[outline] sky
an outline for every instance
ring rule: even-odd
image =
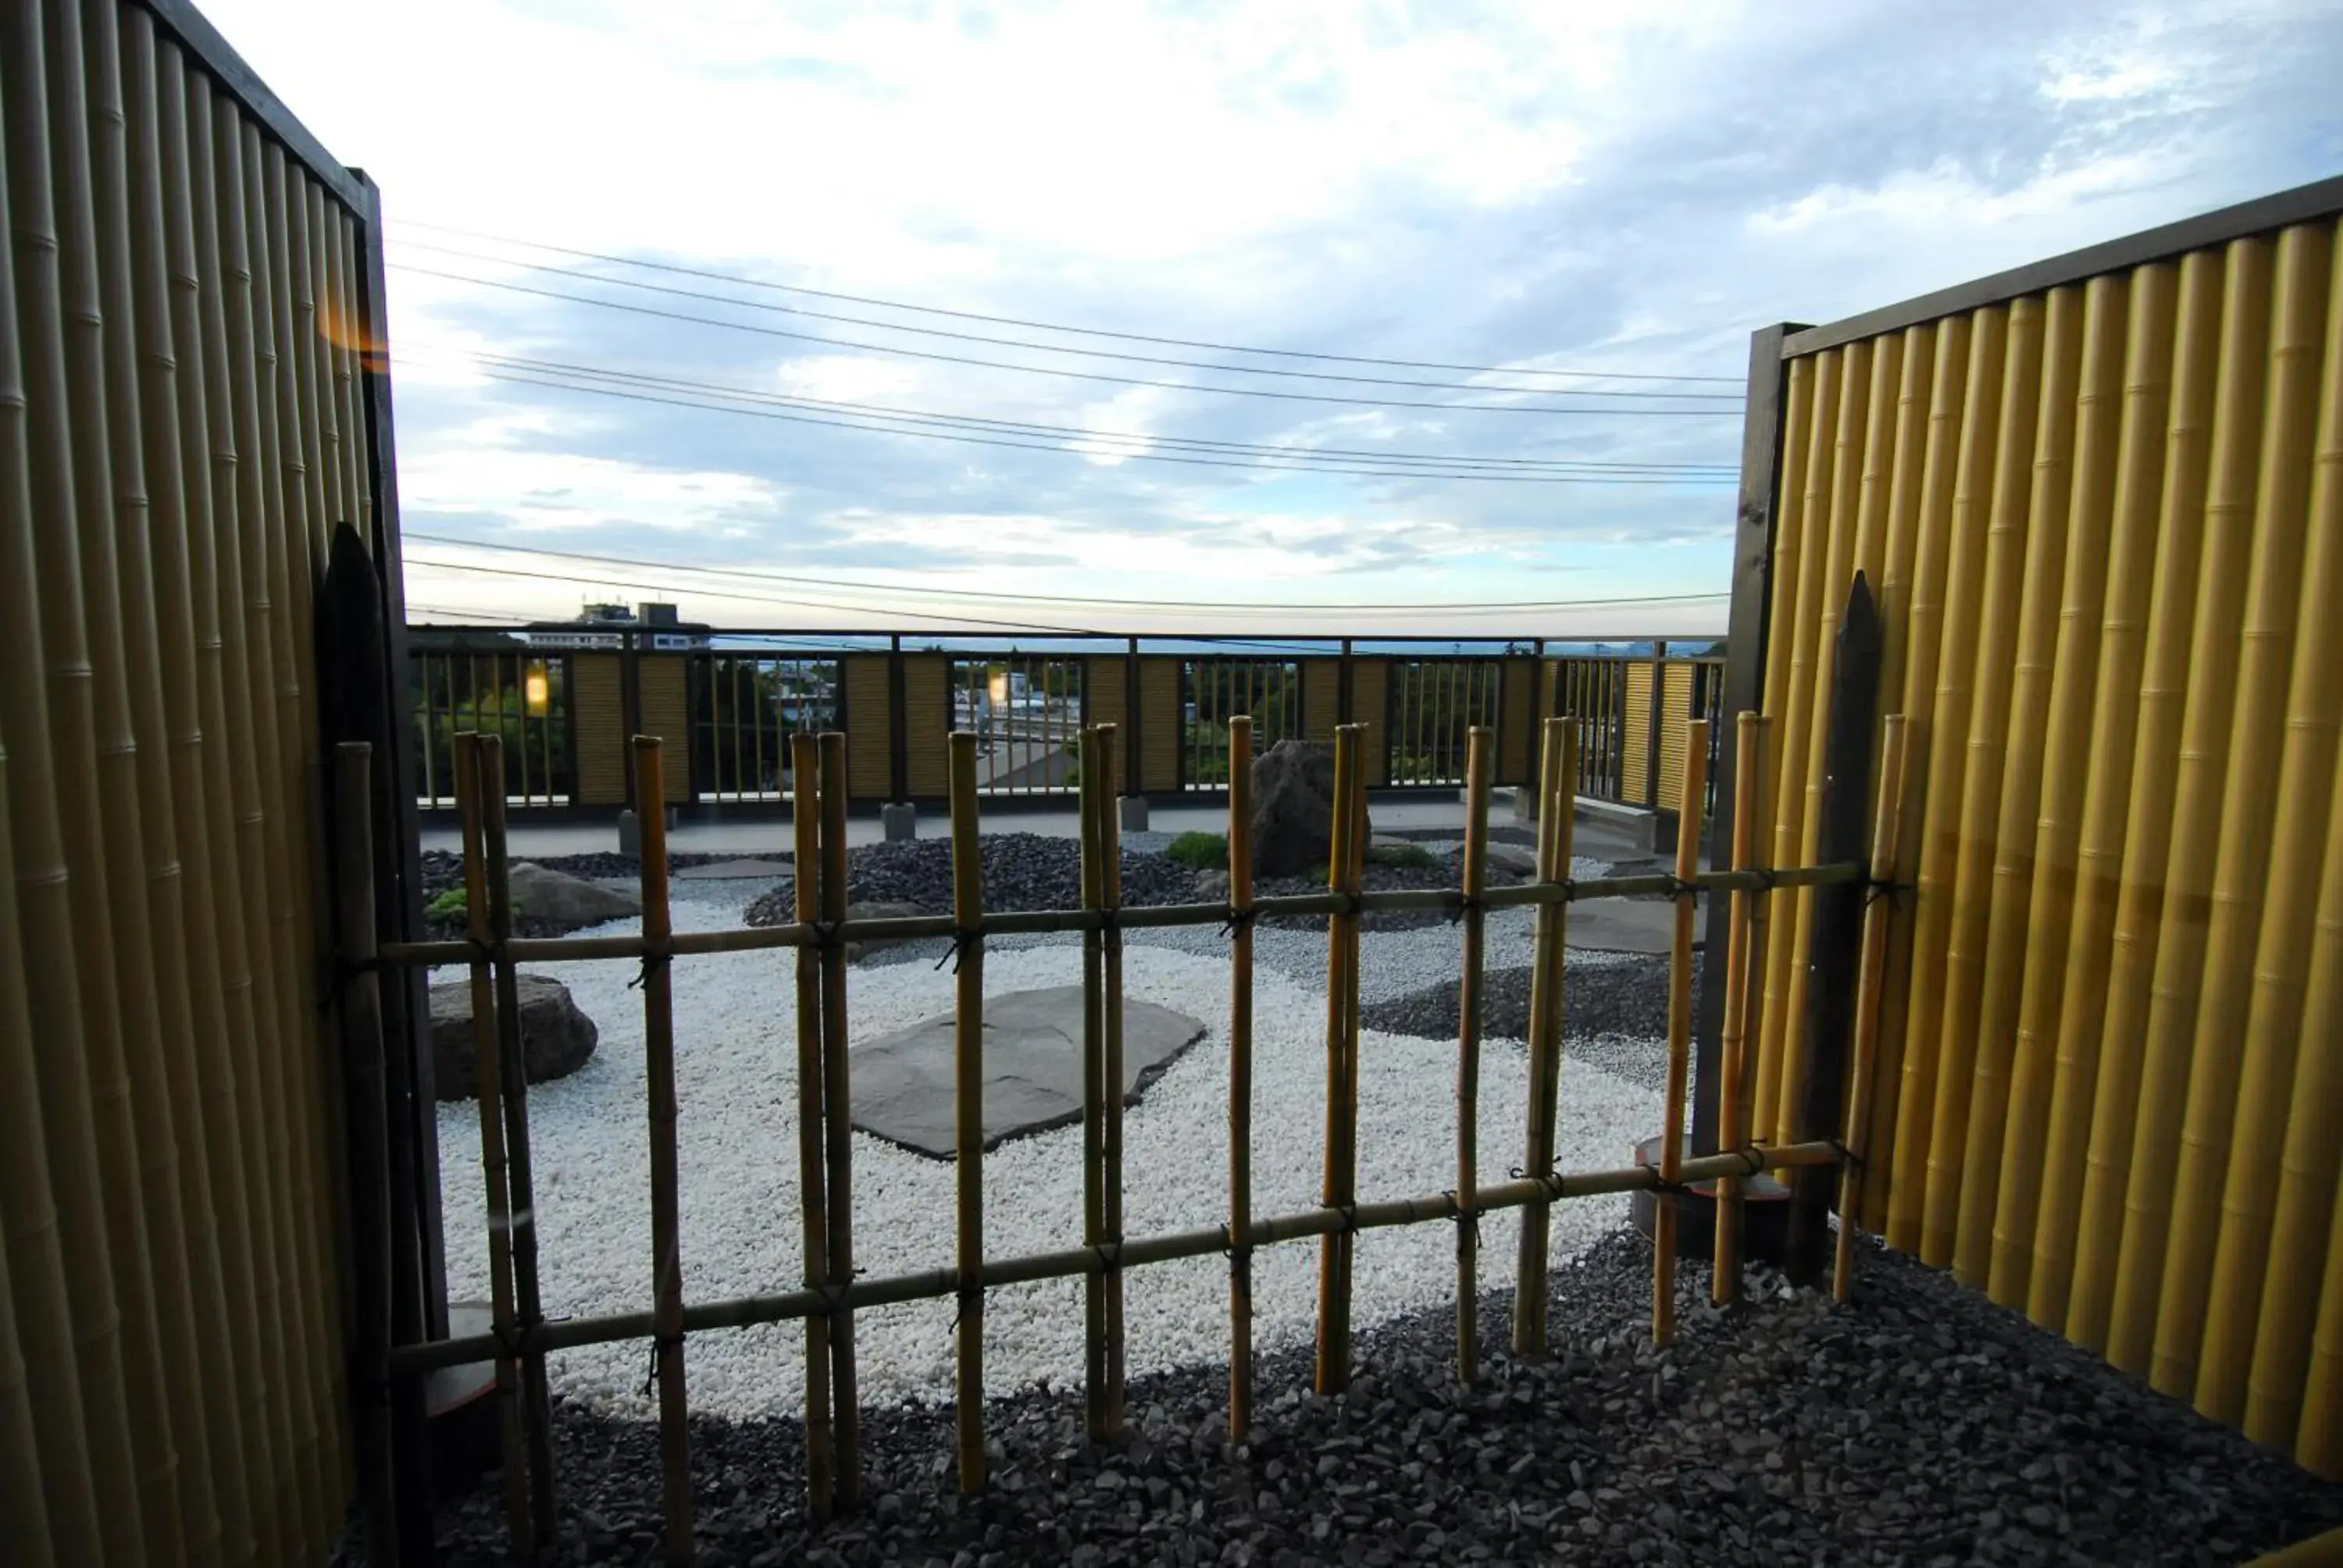
[[[1722,631],[1727,582],[1748,334],[1769,322],[1826,320],[2343,170],[2343,0],[2130,4],[751,4],[745,0],[206,0],[205,13],[327,147],[384,189],[402,517],[415,619],[570,616],[588,599],[674,599],[688,618],[731,627],[920,628],[971,618],[1015,628],[1619,635]],[[938,311],[1285,353],[1247,354],[968,319]],[[921,416],[920,435],[870,428],[871,408]],[[1506,370],[1403,367],[1294,354]]]

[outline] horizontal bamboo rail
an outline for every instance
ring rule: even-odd
[[[963,930],[947,915],[857,920],[675,933],[663,949],[679,957],[822,945],[825,932],[837,943],[952,938]],[[1488,890],[1480,900],[1485,909],[1524,908],[1596,898],[1667,895],[1676,890],[1676,879],[1664,874],[1525,884]],[[1838,885],[1864,880],[1867,869],[1858,862],[1774,870],[1707,871],[1689,879],[1701,891],[1749,891]],[[490,949],[516,963],[536,960],[639,959],[651,950],[639,935],[585,938],[513,938]],[[988,914],[967,934],[986,937],[1104,930],[1111,919],[1105,911],[1013,911]],[[1223,923],[1229,911],[1224,904],[1128,906],[1113,912],[1111,921],[1123,930]],[[473,943],[463,940],[382,943],[379,959],[387,965],[417,966],[469,963],[480,955]],[[1389,890],[1358,894],[1359,911],[1433,910],[1463,912],[1462,895],[1455,890]],[[1352,907],[1345,895],[1312,893],[1259,899],[1252,905],[1260,918],[1332,915]]]
[[[794,1321],[830,1313],[955,1296],[962,1285],[959,1269],[948,1266],[897,1275],[868,1278],[824,1290],[803,1290],[686,1305],[680,1326],[686,1333]],[[1116,1247],[1080,1248],[984,1262],[980,1282],[986,1290],[1225,1252],[1232,1243],[1228,1226],[1217,1225],[1125,1240]],[[1455,1192],[1443,1191],[1334,1209],[1321,1207],[1256,1220],[1242,1244],[1252,1249],[1314,1237],[1455,1218],[1461,1211]],[[1478,1213],[1590,1196],[1656,1190],[1661,1181],[1655,1167],[1637,1165],[1539,1178],[1524,1177],[1477,1190],[1469,1207]],[[1722,1152],[1683,1161],[1678,1180],[1686,1183],[1798,1167],[1835,1167],[1841,1161],[1837,1143],[1828,1140]],[[525,1355],[653,1336],[656,1313],[642,1312],[549,1322],[519,1331],[515,1349]],[[410,1375],[491,1358],[500,1352],[495,1334],[478,1334],[397,1347],[390,1352],[393,1375]]]

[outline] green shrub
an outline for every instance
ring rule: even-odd
[[[1438,857],[1420,844],[1401,841],[1383,844],[1369,844],[1365,858],[1369,864],[1389,868],[1432,868],[1440,865]]]
[[[460,918],[466,915],[468,909],[467,889],[459,885],[446,890],[432,900],[426,910],[427,916],[433,919]]]
[[[1190,831],[1180,834],[1163,851],[1167,857],[1194,870],[1224,869],[1228,863],[1229,849],[1225,834]]]

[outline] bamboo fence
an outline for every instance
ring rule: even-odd
[[[0,9],[0,742],[6,749],[7,910],[0,916],[1,1115],[0,1553],[13,1563],[314,1562],[343,1529],[355,1452],[382,1434],[350,1379],[356,1280],[374,1281],[380,1254],[353,1248],[348,1214],[380,1194],[344,1175],[373,1165],[375,1146],[345,1131],[343,1111],[373,1086],[345,1081],[346,1020],[321,1013],[321,973],[338,901],[327,896],[327,759],[319,729],[312,601],[336,525],[377,546],[370,389],[358,357],[378,346],[364,185],[319,152],[190,10],[114,0],[26,0]]]
[[[1853,1191],[1860,1224],[2325,1475],[2343,1477],[2343,1233],[2330,1227],[2343,1136],[2343,1016],[2335,922],[2343,880],[2343,635],[2333,609],[2343,592],[2343,188],[2333,180],[1832,327],[1786,331],[1763,391],[1779,403],[1779,459],[1749,480],[1773,498],[1770,608],[1760,670],[1747,678],[1781,743],[1764,748],[1758,831],[1784,864],[1812,844],[1820,817],[1814,743],[1830,691],[1828,612],[1855,570],[1883,566],[1883,711],[1903,718],[1907,779],[1889,874],[1908,910],[1865,958],[1865,1015],[1877,1020]],[[1805,895],[1780,890],[1756,1028],[1728,1004],[1723,1038],[1755,1058],[1757,1132],[1785,1130],[1804,1050]]]
[[[508,1497],[515,1544],[547,1538],[538,1501],[550,1493],[548,1409],[530,1382],[552,1351],[631,1338],[656,1345],[668,1557],[693,1552],[684,1346],[691,1334],[796,1320],[806,1323],[809,1504],[821,1518],[853,1507],[860,1471],[851,1322],[868,1306],[950,1298],[958,1306],[955,1434],[960,1486],[980,1492],[985,1481],[984,1293],[1010,1283],[1080,1276],[1085,1282],[1085,1408],[1093,1439],[1110,1441],[1121,1425],[1125,1356],[1119,1286],[1121,1271],[1175,1259],[1226,1253],[1231,1261],[1231,1433],[1240,1441],[1252,1423],[1249,1257],[1255,1249],[1316,1237],[1321,1248],[1317,1382],[1338,1390],[1350,1374],[1351,1246],[1358,1231],[1401,1224],[1446,1222],[1458,1227],[1460,1379],[1478,1373],[1472,1236],[1478,1215],[1520,1208],[1529,1229],[1556,1201],[1837,1164],[1838,1141],[1741,1145],[1664,1164],[1558,1173],[1552,1166],[1564,997],[1558,982],[1561,913],[1572,900],[1633,892],[1673,893],[1688,937],[1693,898],[1703,890],[1734,891],[1753,920],[1758,890],[1838,885],[1862,879],[1861,864],[1700,873],[1692,834],[1674,876],[1571,880],[1566,826],[1549,826],[1540,849],[1542,877],[1526,886],[1485,885],[1488,729],[1468,737],[1468,789],[1482,805],[1459,887],[1373,892],[1360,890],[1366,843],[1358,728],[1337,730],[1333,838],[1326,894],[1257,899],[1249,875],[1251,726],[1231,726],[1233,796],[1228,903],[1124,909],[1119,905],[1113,726],[1081,735],[1083,908],[989,914],[982,905],[974,736],[955,737],[951,784],[955,908],[950,917],[846,919],[844,737],[802,735],[796,741],[799,875],[787,926],[675,934],[665,920],[666,838],[648,820],[642,841],[643,930],[639,936],[518,940],[493,860],[500,816],[494,737],[465,736],[457,776],[467,823],[467,882],[484,895],[468,941],[385,942],[373,960],[394,969],[466,960],[492,979],[476,1017],[482,1044],[483,1165],[489,1178],[494,1332],[379,1351],[392,1378],[494,1359],[506,1417],[508,1463],[528,1483]],[[1475,1169],[1477,1018],[1468,1011],[1459,1040],[1459,1186],[1451,1191],[1362,1202],[1357,1197],[1357,920],[1378,909],[1449,909],[1467,923],[1466,995],[1478,998],[1481,930],[1489,909],[1531,908],[1548,942],[1537,992],[1528,1161],[1512,1180],[1483,1185]],[[549,1321],[518,1277],[532,1268],[514,1174],[527,1171],[524,1083],[508,978],[524,959],[595,959],[643,964],[656,1267],[653,1299],[645,1312]],[[798,1290],[719,1302],[689,1302],[675,1226],[677,1103],[666,966],[673,956],[793,948],[797,952],[804,1282]],[[846,944],[871,939],[950,936],[960,967],[955,986],[956,1255],[950,1263],[911,1274],[859,1278],[852,1268],[852,1141],[847,1093]],[[1232,935],[1229,1221],[1192,1231],[1130,1237],[1122,1232],[1120,941],[1124,930],[1222,922]],[[1084,1241],[1078,1249],[1011,1259],[986,1255],[982,1244],[982,946],[1007,932],[1079,932],[1084,940]],[[1250,1191],[1252,927],[1264,914],[1327,917],[1329,930],[1326,1160],[1321,1203],[1299,1213],[1254,1213]],[[1558,807],[1575,761],[1570,720],[1549,724],[1542,768]],[[661,747],[638,740],[639,786],[656,789]],[[1688,941],[1677,944],[1676,1012],[1688,1016]],[[1707,739],[1691,726],[1684,776],[1697,784]],[[1679,1027],[1672,1050],[1680,1113],[1688,1041]],[[1515,1312],[1543,1351],[1544,1316]],[[1672,1266],[1655,1278],[1655,1303],[1671,1298]],[[1534,1290],[1544,1292],[1544,1251],[1534,1252]]]

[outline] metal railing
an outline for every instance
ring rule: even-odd
[[[1246,716],[1262,748],[1365,721],[1370,775],[1379,788],[1461,788],[1471,728],[1497,729],[1504,757],[1529,755],[1522,726],[1549,715],[1577,718],[1584,739],[1574,786],[1578,796],[1651,809],[1676,807],[1658,761],[1677,749],[1687,720],[1720,716],[1722,658],[1671,657],[1663,640],[1649,653],[1579,653],[1527,639],[1465,645],[1395,638],[1368,645],[1296,640],[1289,652],[1254,653],[1245,641],[1069,638],[1047,650],[987,647],[967,638],[920,647],[904,635],[790,634],[694,628],[410,628],[418,805],[428,810],[454,808],[453,737],[470,730],[501,737],[508,803],[518,809],[629,804],[625,737],[653,732],[674,738],[670,801],[786,808],[797,792],[789,760],[794,735],[844,729],[860,754],[885,753],[888,798],[937,799],[947,733],[961,729],[978,736],[978,790],[986,799],[1073,799],[1081,784],[1078,739],[1084,726],[1121,713],[1133,750],[1123,769],[1142,793],[1211,794],[1226,789],[1228,721]],[[860,780],[858,799],[881,786]]]
[[[456,805],[455,736],[465,733],[493,733],[501,739],[506,798],[515,807],[546,807],[568,805],[576,793],[567,659],[558,653],[512,646],[498,648],[417,648],[411,655],[418,804],[429,809]]]

